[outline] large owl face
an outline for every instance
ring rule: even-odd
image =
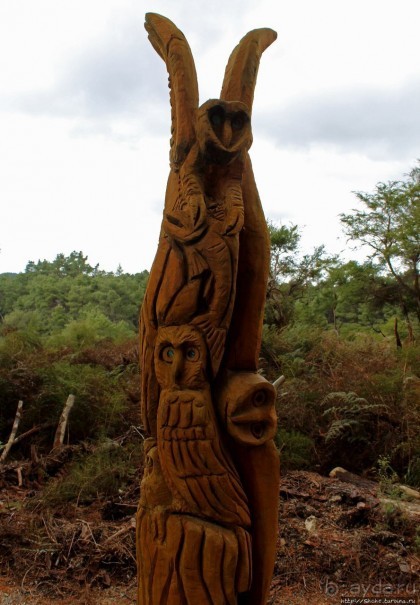
[[[231,102],[219,100],[209,100],[198,109],[197,137],[201,151],[212,161],[218,164],[227,164],[242,151],[248,150],[252,143],[252,136],[249,111],[246,105],[240,101]]]
[[[195,327],[187,325],[162,327],[158,330],[155,348],[154,359],[156,377],[161,389],[201,389],[207,382],[206,374],[207,360],[207,349],[202,335]]]

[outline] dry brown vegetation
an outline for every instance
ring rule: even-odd
[[[1,472],[0,527],[1,604],[26,603],[129,603],[135,600],[135,562],[134,517],[139,494],[137,473],[127,482],[122,493],[100,494],[93,500],[82,503],[80,499],[60,505],[48,495],[48,486],[63,484],[69,476],[75,460],[82,453],[87,455],[86,446],[71,446],[33,462],[14,462],[4,466]],[[377,590],[398,590],[399,594],[410,594],[418,579],[420,569],[418,523],[420,519],[420,500],[409,501],[401,495],[383,496],[378,483],[361,479],[355,483],[327,477],[309,471],[290,471],[283,477],[280,495],[278,552],[269,605],[297,604],[309,599],[314,603],[334,603],[338,596],[368,586]],[[22,485],[18,486],[18,463],[20,470]],[[114,446],[117,450],[125,445],[117,441]],[[141,450],[141,436],[136,444]]]

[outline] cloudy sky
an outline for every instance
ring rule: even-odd
[[[402,178],[420,157],[420,0],[149,0],[0,0],[0,271],[23,271],[28,260],[52,259],[60,252],[83,251],[92,263],[112,272],[120,263],[125,271],[136,272],[150,267],[156,248],[168,169],[170,115],[166,68],[148,41],[143,25],[145,11],[158,12],[172,19],[188,38],[195,58],[200,88],[200,101],[218,97],[227,58],[239,40],[248,30],[267,25],[278,32],[278,39],[262,56],[254,103],[253,121],[254,143],[251,152],[257,182],[267,217],[286,224],[295,223],[301,226],[306,250],[323,243],[333,253],[343,249],[338,214],[358,205],[352,191],[371,191],[377,182]]]

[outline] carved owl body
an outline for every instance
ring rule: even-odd
[[[172,326],[158,330],[155,353],[155,370],[157,379],[161,387],[157,421],[157,439],[160,462],[165,479],[177,498],[177,510],[215,521],[245,527],[250,525],[248,504],[237,471],[222,443],[209,385],[207,379],[207,352],[204,340],[199,331],[191,326]]]

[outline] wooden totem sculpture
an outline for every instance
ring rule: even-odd
[[[250,122],[255,83],[261,55],[277,36],[270,28],[250,31],[234,50],[227,65],[220,100],[210,100],[199,107],[197,79],[193,58],[185,36],[171,21],[157,14],[146,14],[146,27],[151,43],[166,64],[169,76],[172,123],[169,176],[159,243],[141,313],[142,418],[149,436],[145,443],[146,464],[137,519],[138,605],[265,605],[274,565],[279,481],[279,461],[273,438],[276,429],[275,388],[257,372],[269,260],[269,239],[248,153],[252,138]]]

